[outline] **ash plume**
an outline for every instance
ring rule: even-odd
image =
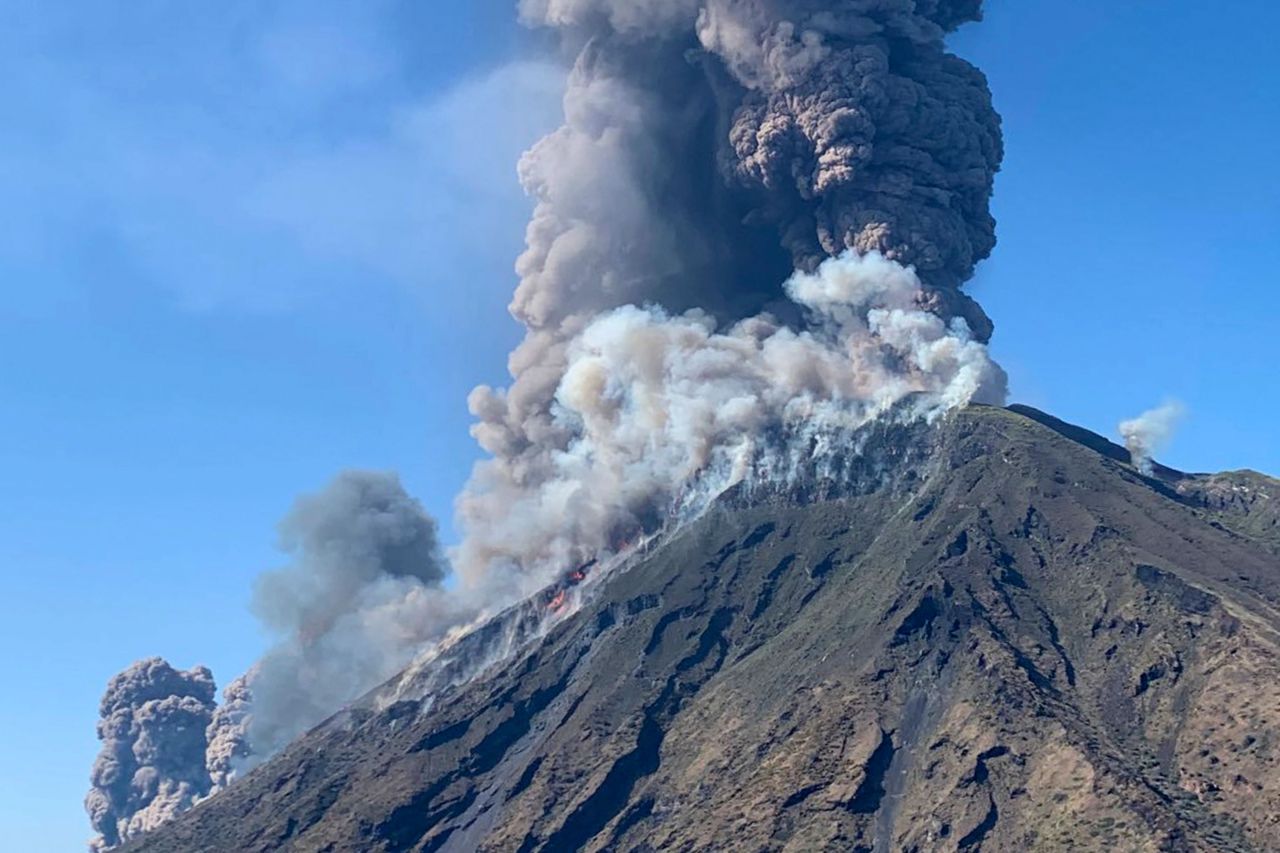
[[[215,684],[209,669],[177,670],[158,657],[137,662],[110,680],[101,702],[97,734],[103,745],[91,772],[92,787],[84,802],[97,835],[89,849],[103,852],[152,829],[184,810],[209,793],[210,781],[204,770],[205,732],[214,711]]]
[[[1133,464],[1144,474],[1150,476],[1154,470],[1154,456],[1168,445],[1178,424],[1185,416],[1186,410],[1184,405],[1176,401],[1170,401],[1158,407],[1147,411],[1133,419],[1122,422],[1119,426],[1119,432],[1131,456]]]
[[[982,73],[944,49],[944,35],[980,15],[980,1],[908,0],[522,0],[521,13],[530,24],[557,28],[574,60],[565,98],[565,125],[530,150],[519,171],[536,204],[511,313],[526,327],[526,338],[510,358],[511,387],[473,391],[474,436],[493,458],[479,466],[457,509],[466,536],[454,559],[466,585],[534,587],[546,577],[537,567],[582,559],[667,511],[672,494],[703,466],[720,465],[750,445],[753,431],[803,414],[810,405],[860,418],[899,392],[950,388],[947,366],[925,380],[935,363],[900,359],[889,326],[875,323],[868,312],[887,310],[873,298],[817,307],[796,295],[795,284],[833,262],[886,278],[876,295],[889,298],[897,315],[953,339],[952,348],[981,347],[993,330],[984,312],[958,289],[995,244],[989,201],[1002,156],[1001,126]],[[743,398],[713,365],[717,356],[756,371]],[[676,400],[718,400],[730,413],[705,411],[685,424]],[[805,380],[789,382],[773,356],[787,341]],[[998,397],[999,380],[982,385],[982,394]],[[735,423],[738,407],[754,413]]]

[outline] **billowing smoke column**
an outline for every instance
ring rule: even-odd
[[[266,626],[282,638],[246,676],[230,685],[210,731],[209,770],[216,785],[223,788],[237,772],[274,753],[289,741],[406,665],[416,652],[455,619],[450,602],[437,588],[447,572],[434,521],[406,491],[392,473],[353,471],[341,474],[323,492],[301,498],[280,526],[281,544],[295,559],[293,565],[261,576],[254,594],[254,610]]]
[[[91,772],[92,787],[84,802],[98,837],[91,845],[92,850],[107,850],[170,819],[210,792],[210,780],[204,772],[206,732],[214,711],[214,680],[209,670],[200,666],[189,671],[176,670],[158,657],[138,662],[110,680],[101,704],[98,737],[104,744]]]
[[[980,17],[980,0],[521,0],[525,21],[558,30],[573,61],[564,102],[565,123],[522,159],[520,177],[536,203],[511,309],[527,334],[511,358],[508,389],[477,388],[470,398],[476,440],[492,457],[478,465],[457,506],[464,539],[451,555],[458,582],[446,588],[434,523],[391,475],[346,473],[321,495],[303,499],[281,528],[294,565],[262,578],[254,609],[282,640],[212,708],[212,681],[198,697],[200,753],[191,767],[142,774],[130,712],[103,730],[111,766],[97,773],[88,805],[108,847],[157,802],[166,814],[217,788],[408,663],[418,651],[428,661],[469,623],[640,537],[694,516],[731,485],[771,482],[813,467],[814,455],[852,452],[839,438],[880,415],[931,417],[970,401],[1001,402],[1006,378],[984,347],[993,325],[960,288],[995,245],[989,201],[1002,154],[1000,124],[982,73],[944,49],[945,34]],[[188,701],[180,685],[165,697]]]
[[[467,536],[455,559],[466,584],[544,580],[537,565],[573,562],[645,525],[693,473],[743,453],[767,423],[819,417],[864,418],[907,391],[940,391],[949,404],[964,402],[956,387],[994,399],[1002,393],[998,368],[969,369],[987,380],[953,387],[955,365],[932,360],[919,343],[964,352],[972,365],[993,327],[979,307],[958,290],[996,242],[989,201],[1002,154],[1000,123],[982,73],[943,49],[945,33],[980,16],[980,0],[523,0],[525,20],[559,29],[576,56],[565,100],[566,124],[535,147],[521,163],[522,179],[537,203],[512,310],[528,334],[509,362],[514,379],[508,390],[477,389],[470,400],[478,442],[495,458],[479,467],[458,508]],[[811,283],[846,276],[865,281],[846,301],[810,296]],[[924,337],[903,347],[904,323]]]

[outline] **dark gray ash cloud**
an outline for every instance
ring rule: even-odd
[[[242,680],[219,713],[216,738],[216,778],[220,786],[229,781],[226,772],[269,756],[289,741],[403,667],[414,653],[439,630],[449,606],[437,589],[447,570],[435,520],[404,489],[397,475],[387,472],[350,471],[340,474],[322,492],[301,497],[279,526],[282,548],[294,558],[292,564],[259,577],[252,607],[267,628],[281,638]]]
[[[98,735],[103,745],[91,772],[91,789],[84,802],[98,836],[91,844],[91,850],[107,850],[157,826],[190,807],[209,792],[209,779],[204,770],[205,732],[214,711],[214,681],[209,669],[200,666],[188,671],[177,670],[158,657],[137,662],[110,680],[101,702]]]

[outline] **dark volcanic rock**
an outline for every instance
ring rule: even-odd
[[[1275,532],[1277,483],[1257,475],[1143,477],[1103,439],[1033,413],[975,407],[937,426],[888,430],[869,443],[844,484],[827,483],[787,494],[739,495],[595,587],[581,610],[538,638],[536,601],[513,612],[399,686],[435,693],[433,701],[390,700],[392,686],[318,728],[241,782],[128,849],[136,851],[338,851],[785,850],[940,851],[1102,849],[1129,850],[1268,850],[1280,848],[1280,571]],[[513,643],[522,649],[465,685],[459,661]]]

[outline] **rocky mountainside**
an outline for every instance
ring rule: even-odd
[[[1280,483],[1251,473],[1197,477],[1162,469],[1144,478],[1120,447],[1030,409],[970,408],[936,426],[878,427],[841,481],[815,481],[787,494],[729,496],[711,513],[617,570],[594,574],[580,609],[543,630],[545,600],[531,602],[327,722],[241,782],[127,849],[134,851],[686,851],[1271,850],[1280,842]],[[460,677],[481,658],[497,660],[469,684]]]

